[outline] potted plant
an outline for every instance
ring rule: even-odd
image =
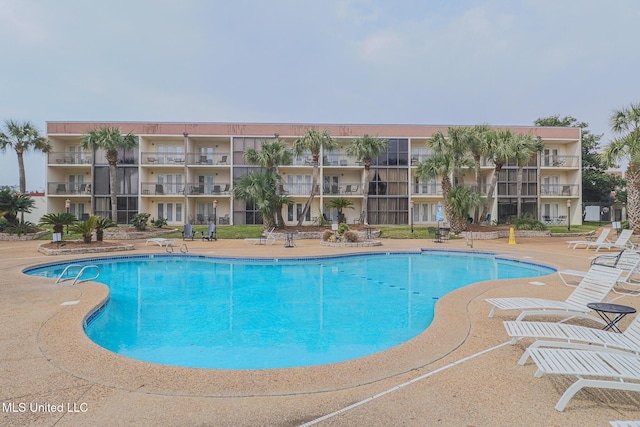
[[[70,227],[73,232],[81,234],[83,238],[84,243],[91,243],[92,239],[92,234],[96,226],[98,220],[98,216],[90,216],[87,220],[80,222],[75,223]]]
[[[96,222],[96,241],[103,241],[104,231],[105,229],[110,228],[117,227],[117,223],[116,223],[109,218],[104,217],[106,218],[98,218]]]
[[[53,226],[53,233],[62,233],[65,225],[70,225],[76,223],[77,219],[74,214],[68,213],[50,213],[42,216],[40,220],[39,225],[49,225]]]

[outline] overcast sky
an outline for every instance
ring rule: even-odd
[[[608,120],[612,110],[640,101],[638,41],[640,37],[640,3],[636,0],[352,0],[222,0],[112,0],[104,2],[77,0],[0,0],[0,119],[31,120],[44,134],[47,121],[148,121],[430,124],[459,125],[532,125],[535,119],[556,114],[571,115],[590,124],[590,131],[605,134],[604,142],[609,141]],[[27,156],[27,189],[44,189],[44,155]],[[16,153],[12,150],[0,154],[0,185],[18,184]]]

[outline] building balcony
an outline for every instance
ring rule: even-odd
[[[185,191],[185,183],[168,183],[146,182],[141,183],[141,191],[143,196],[153,195],[160,196],[167,196],[165,195],[173,196],[178,195],[183,196]]]
[[[187,153],[187,157],[186,157],[188,165],[209,166],[215,166],[217,165],[226,166],[230,165],[230,155],[226,153],[206,154],[196,153]]]
[[[91,195],[91,184],[85,183],[54,182],[47,182],[47,194],[52,196],[56,195],[63,196],[82,195],[84,196]]]
[[[327,156],[323,156],[322,161],[322,167],[359,167],[363,166],[363,162],[356,158],[345,154],[335,154]]]
[[[185,155],[182,153],[168,153],[146,152],[141,153],[140,162],[143,165],[154,165],[177,166],[185,166]]]
[[[187,191],[186,194],[190,196],[215,195],[230,195],[231,185],[228,183],[205,184],[197,183],[188,183],[186,187]]]
[[[411,195],[433,196],[437,196],[442,197],[443,193],[442,192],[442,188],[441,184],[425,183],[421,183],[419,184],[412,184],[411,187],[412,191]]]
[[[280,185],[280,193],[284,195],[295,196],[309,196],[311,189],[311,184],[297,183],[295,184],[286,184]],[[316,194],[319,194],[319,185],[316,188]]]
[[[323,186],[323,195],[328,197],[335,196],[359,196],[363,195],[362,187],[361,183],[345,183],[347,182],[336,185],[327,185]]]
[[[541,197],[579,197],[580,186],[573,184],[557,184],[548,185],[542,184],[540,193]]]
[[[579,156],[563,155],[543,155],[541,159],[541,167],[560,168],[577,168],[581,167],[580,160]]]
[[[47,154],[47,160],[48,164],[53,165],[91,165],[92,161],[92,152],[76,152],[51,152]]]

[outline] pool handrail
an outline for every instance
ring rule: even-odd
[[[55,284],[58,284],[68,280],[73,280],[71,286],[81,282],[93,280],[97,279],[100,275],[101,272],[99,267],[96,265],[90,265],[72,264],[68,264],[64,269],[60,275],[56,280]],[[97,270],[97,274],[93,277],[85,279],[80,279],[85,270],[90,268],[94,268]],[[71,267],[82,267],[75,277],[63,278],[65,274]]]

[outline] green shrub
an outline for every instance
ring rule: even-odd
[[[131,223],[137,230],[142,231],[146,230],[150,216],[150,214],[146,213],[140,213],[135,215],[131,221]]]
[[[514,224],[515,228],[519,230],[530,230],[543,231],[547,229],[545,225],[541,221],[536,220],[529,216],[523,216],[515,220]]]
[[[341,235],[345,234],[343,233],[349,230],[349,226],[345,223],[340,223],[338,229],[338,233]]]
[[[28,221],[20,222],[16,224],[8,224],[4,230],[6,232],[10,234],[16,234],[19,236],[23,234],[34,233],[38,231],[36,225]]]
[[[151,223],[154,227],[161,228],[164,226],[167,226],[167,221],[165,218],[161,217],[157,218],[159,219],[154,220],[153,219]]]
[[[333,231],[329,230],[325,230],[323,233],[322,237],[322,241],[327,241],[334,235]]]

